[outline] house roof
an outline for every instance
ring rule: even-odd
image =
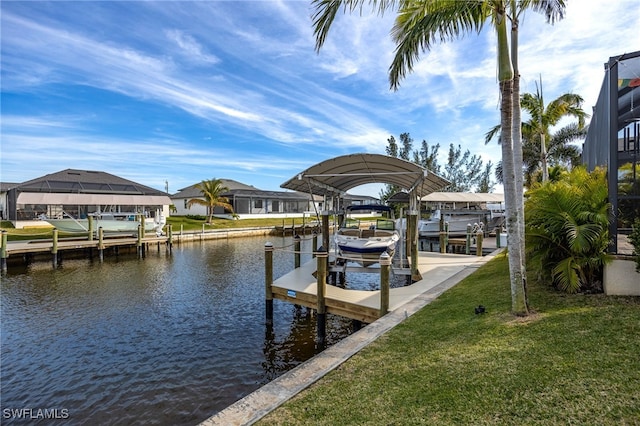
[[[234,180],[228,179],[220,179],[223,187],[228,187],[230,192],[226,192],[223,194],[227,194],[233,191],[241,190],[250,191],[260,191],[260,190],[252,186],[244,184]],[[185,188],[180,189],[176,194],[171,195],[171,198],[197,198],[202,196],[202,191],[195,186],[202,182],[197,183],[192,185]]]
[[[222,185],[227,187],[230,190],[220,194],[226,197],[236,196],[245,197],[262,197],[282,199],[299,200],[309,200],[310,198],[309,194],[292,191],[277,191],[261,190],[253,186],[248,185],[229,179],[219,179],[222,181]],[[202,191],[196,187],[197,183],[186,188],[184,188],[171,196],[172,199],[195,198],[202,198]]]
[[[166,193],[105,172],[71,169],[67,169],[62,171],[50,174],[16,185],[8,189],[14,189],[18,192],[16,204],[45,204],[130,205],[170,205],[170,200]]]
[[[284,188],[302,192],[309,192],[320,195],[343,195],[350,189],[364,184],[375,183],[385,183],[395,185],[407,191],[415,190],[418,196],[423,196],[443,188],[449,184],[447,180],[415,163],[386,155],[361,153],[336,157],[317,164],[303,171],[281,185]]]
[[[14,187],[21,192],[39,192],[44,193],[109,194],[145,195],[162,196],[166,196],[166,193],[114,175],[105,172],[84,170],[68,169],[50,174],[32,180],[26,181]]]
[[[20,183],[4,182],[0,182],[0,192],[6,192],[15,187],[20,185]]]

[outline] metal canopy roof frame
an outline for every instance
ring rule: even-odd
[[[319,163],[298,174],[281,185],[282,188],[303,192],[309,192],[317,195],[332,196],[343,196],[348,190],[361,185],[372,183],[385,183],[395,185],[410,193],[410,208],[415,210],[418,198],[446,187],[450,182],[445,179],[415,163],[394,157],[378,154],[358,153],[332,158]]]

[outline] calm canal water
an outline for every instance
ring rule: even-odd
[[[314,315],[287,303],[274,301],[274,328],[266,328],[264,309],[264,243],[271,240],[276,248],[292,245],[292,239],[270,236],[176,244],[172,254],[152,249],[142,261],[133,254],[106,257],[103,263],[86,259],[66,260],[54,271],[49,262],[34,263],[25,268],[11,268],[1,279],[1,399],[3,424],[20,423],[6,418],[7,409],[56,410],[58,415],[68,417],[62,424],[124,424],[193,425],[205,419],[316,354]],[[329,346],[351,333],[351,321],[329,315],[327,341]],[[274,255],[274,279],[292,270],[294,261],[292,252],[276,251]],[[302,251],[311,252],[311,239],[302,241]],[[367,274],[372,282],[363,284],[365,288],[374,286],[376,274]],[[303,254],[302,262],[311,259],[311,254]]]

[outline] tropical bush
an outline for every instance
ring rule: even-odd
[[[634,247],[632,255],[633,255],[636,263],[636,271],[640,272],[640,218],[636,218],[632,226],[632,231],[629,236],[629,240]]]
[[[202,221],[207,220],[208,218],[208,216],[202,215],[185,215],[185,218],[193,220]]]
[[[551,181],[536,187],[528,192],[525,206],[527,251],[529,258],[529,266],[544,279],[548,279],[556,288],[570,293],[583,292],[602,292],[602,274],[604,263],[610,259],[606,252],[609,244],[609,235],[608,230],[610,205],[607,201],[607,188],[605,170],[599,169],[590,173],[580,167],[575,169],[556,182]]]

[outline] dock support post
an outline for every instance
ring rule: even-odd
[[[471,238],[472,230],[472,226],[471,224],[467,224],[466,240],[465,253],[466,255],[470,255],[470,250],[471,242],[472,236]]]
[[[390,281],[389,283],[390,275],[390,271],[391,259],[387,252],[383,252],[380,257],[379,263],[380,265],[380,303],[379,318],[387,314],[389,310],[389,303]]]
[[[446,232],[444,231],[440,231],[439,235],[439,239],[440,253],[444,254],[445,252],[446,254]]]
[[[483,254],[482,248],[483,242],[483,236],[484,236],[482,231],[478,231],[476,237],[477,252],[477,256],[482,256]]]
[[[104,231],[102,227],[98,227],[98,242],[99,258],[100,262],[103,262],[104,256]]]
[[[272,291],[273,277],[273,245],[270,241],[265,244],[265,303],[266,321],[267,325],[273,325],[273,295]]]
[[[313,233],[312,242],[312,258],[314,258],[316,257],[316,253],[318,241],[318,236],[316,231],[314,229]]]
[[[139,224],[138,227],[138,231],[137,240],[136,244],[138,252],[138,256],[141,258],[143,257],[143,253],[144,249],[142,242],[143,235],[144,231],[143,225]]]
[[[55,227],[53,230],[52,248],[51,251],[52,255],[52,259],[53,267],[56,268],[58,264],[58,231]]]
[[[417,228],[418,216],[419,212],[416,210],[409,211],[409,216],[411,224],[411,244],[410,248],[411,262],[410,269],[411,267],[411,276],[412,282],[418,281],[422,278],[419,272],[418,265],[418,233]]]
[[[93,237],[95,223],[94,225],[94,220],[93,216],[89,215],[87,215],[88,225],[88,241],[93,241],[94,235]]]
[[[501,237],[500,233],[501,231],[500,227],[496,227],[495,229],[496,239],[496,246],[497,248],[501,248]]]
[[[328,253],[329,249],[329,240],[330,236],[329,223],[329,212],[327,211],[323,211],[322,214],[322,246],[324,249],[324,251]]]
[[[326,314],[325,295],[327,271],[328,253],[325,247],[323,250],[319,251],[317,258],[317,342],[319,347],[324,347],[326,336]]]
[[[296,269],[300,267],[301,257],[301,238],[297,233],[294,237],[294,268],[297,268]]]
[[[167,244],[168,252],[171,253],[172,251],[173,238],[172,231],[172,226],[173,225],[169,224],[167,226],[167,236],[168,234]]]
[[[8,255],[7,254],[7,250],[8,234],[6,230],[2,230],[1,235],[1,241],[0,256],[1,268],[2,272],[6,272],[7,270],[7,259]]]

